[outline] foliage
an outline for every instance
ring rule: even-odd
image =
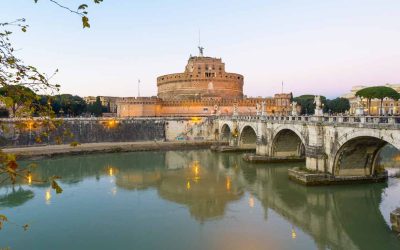
[[[74,141],[70,143],[71,148],[72,147],[76,147],[82,144],[78,143],[80,142]]]
[[[0,102],[5,105],[6,109],[11,110],[12,116],[17,117],[31,117],[35,115],[42,117],[41,122],[42,126],[48,127],[48,131],[53,130],[59,123],[53,119],[55,114],[52,109],[52,101],[48,98],[38,97],[39,92],[51,95],[59,91],[59,85],[50,83],[51,79],[58,70],[49,76],[39,71],[36,67],[26,64],[15,55],[11,40],[12,30],[19,29],[23,32],[27,32],[28,26],[25,19],[21,18],[11,22],[0,23]],[[51,187],[58,194],[63,191],[57,182],[60,176],[53,176],[46,180],[32,180],[31,169],[36,166],[33,164],[27,168],[21,168],[17,162],[15,154],[7,154],[0,150],[0,183],[8,183],[15,185],[19,179],[28,183],[34,182],[45,183],[49,183]],[[80,4],[75,11],[61,4],[55,0],[46,0],[81,17],[83,28],[90,28],[88,13],[88,4]],[[68,112],[76,113],[81,109],[83,104],[79,101],[75,102],[76,98],[60,98],[60,106],[66,105]],[[0,231],[4,223],[8,221],[7,217],[0,214]],[[33,120],[28,120],[27,124],[30,128],[36,122]],[[26,231],[30,225],[26,224],[21,227]],[[96,4],[100,3],[104,0],[92,0]],[[35,4],[39,0],[34,0]],[[62,102],[66,99],[68,101]]]
[[[380,101],[380,108],[381,106],[380,112],[381,112],[383,104],[383,100],[386,98],[396,100],[400,99],[400,94],[392,88],[384,86],[375,86],[371,87],[368,87],[360,90],[356,92],[355,96],[367,99],[368,103],[368,109],[370,114],[371,103],[371,99],[379,99]]]
[[[296,101],[298,105],[302,106],[301,107],[301,115],[306,115],[315,113],[314,112],[315,107],[314,100],[315,95],[303,95],[301,96],[300,96],[293,98],[293,101]],[[326,98],[323,96],[321,96],[321,100],[323,105],[324,105],[324,108],[326,108]]]
[[[356,92],[356,96],[368,99],[380,99],[389,98],[395,100],[396,100],[400,99],[400,94],[392,88],[384,86],[376,86],[372,87],[368,87],[360,90]]]
[[[2,107],[0,109],[0,118],[8,118],[9,116],[9,112],[6,108]]]
[[[61,95],[49,96],[44,95],[40,96],[40,103],[43,104],[48,103],[50,104],[52,109],[57,116],[77,116],[81,115],[86,112],[87,108],[87,105],[83,98],[80,97],[76,95],[66,94],[59,94]]]
[[[326,110],[331,112],[332,113],[344,113],[344,112],[349,110],[350,108],[350,104],[348,99],[344,98],[336,98],[332,100],[330,100],[328,99],[326,103]]]
[[[70,12],[74,14],[76,14],[81,17],[83,28],[90,28],[90,25],[88,15],[88,4],[81,4],[78,6],[76,10],[74,10],[66,6],[61,4],[58,1],[54,0],[47,0],[61,8],[65,9]],[[102,0],[94,0],[92,1],[96,4],[99,4],[104,1]],[[34,0],[35,3],[38,3],[39,0]]]
[[[332,100],[325,98],[327,97],[321,96],[321,100],[323,107],[323,111],[325,112],[338,113],[342,113],[350,109],[350,105],[348,100],[345,98],[336,98]],[[315,107],[314,100],[315,95],[304,95],[293,98],[293,101],[296,101],[301,107],[301,113],[302,115],[313,114],[314,112]]]
[[[10,116],[14,117],[29,116],[32,114],[34,102],[38,98],[36,94],[29,88],[19,85],[6,85],[0,88],[0,94],[2,102],[8,107],[11,112]]]
[[[95,102],[91,104],[88,104],[87,109],[87,111],[91,114],[92,114],[97,117],[103,116],[102,115],[102,113],[107,111],[107,107],[104,107],[102,104],[99,96],[97,96]]]

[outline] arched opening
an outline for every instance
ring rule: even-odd
[[[224,124],[221,129],[220,140],[224,142],[228,142],[230,140],[231,136],[231,131],[230,127],[226,124]]]
[[[343,144],[336,153],[334,163],[334,169],[333,173],[337,176],[376,176],[385,172],[385,168],[398,167],[398,163],[400,154],[399,150],[394,147],[383,139],[367,136],[363,136],[351,139]]]
[[[239,145],[241,148],[256,149],[257,135],[254,129],[250,126],[245,126],[242,131],[240,135],[240,141]]]
[[[274,140],[272,150],[272,155],[275,157],[304,157],[305,155],[305,148],[303,143],[300,137],[293,131],[289,129],[284,129],[280,131],[279,131],[275,137],[274,136]]]

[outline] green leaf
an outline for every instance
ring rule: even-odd
[[[94,0],[94,3],[98,4],[104,1],[102,0]]]
[[[78,8],[78,10],[83,10],[89,6],[86,4],[81,4]]]

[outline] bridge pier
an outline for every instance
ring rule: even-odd
[[[306,146],[306,169],[311,171],[322,172],[328,172],[327,163],[327,157],[322,146]]]

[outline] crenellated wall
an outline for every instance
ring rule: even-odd
[[[243,86],[244,78],[242,75],[234,73],[229,73],[225,71],[225,64],[218,58],[199,56],[201,57],[190,57],[183,73],[169,74],[157,77],[158,97],[164,100],[188,100],[199,99],[202,97],[210,96],[219,97],[225,99],[239,99],[243,98]]]

